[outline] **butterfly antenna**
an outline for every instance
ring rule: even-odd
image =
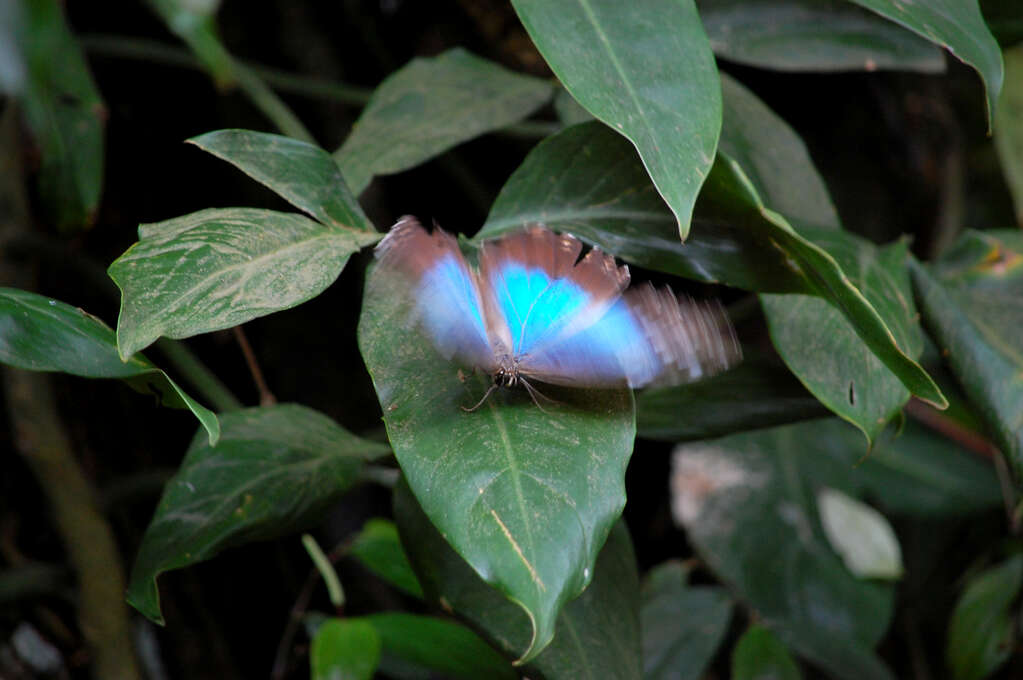
[[[545,414],[550,413],[541,406],[537,398],[538,396],[543,399],[552,404],[559,404],[562,403],[545,395],[524,379],[520,377],[520,381],[527,390],[536,406]]]
[[[490,387],[479,401],[473,407],[469,408],[462,406],[462,410],[468,413],[474,412],[483,405],[491,394],[499,385],[495,381]]]

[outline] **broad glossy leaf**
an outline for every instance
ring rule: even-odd
[[[1020,331],[1023,326],[1023,233],[1013,230],[968,232],[934,265],[928,268],[913,261],[911,268],[914,286],[924,321],[967,396],[980,413],[995,440],[1019,476],[1023,473],[1023,335]]]
[[[753,625],[741,637],[732,653],[732,680],[801,680],[802,676],[796,663],[780,640],[772,633],[770,629],[760,625]]]
[[[746,353],[741,364],[727,371],[698,382],[671,387],[642,390],[636,394],[637,429],[640,437],[677,442],[710,438],[740,431],[773,426],[828,415],[829,411],[807,390],[777,358]]]
[[[389,520],[375,518],[367,521],[353,543],[351,549],[351,555],[376,574],[399,589],[415,597],[422,598],[423,592],[401,545],[396,526]]]
[[[764,625],[772,629],[788,645],[836,677],[852,680],[894,678],[890,671],[871,651],[887,630],[892,610],[893,593],[890,586],[855,579],[830,549],[817,519],[813,492],[822,485],[849,489],[848,479],[856,474],[845,437],[832,435],[836,428],[835,421],[820,421],[678,446],[674,455],[672,475],[672,506],[676,520],[685,526],[689,539],[717,576],[758,613]]]
[[[313,680],[372,680],[380,662],[382,642],[376,628],[370,623],[362,619],[346,619],[330,618],[320,625],[312,641],[310,656],[311,676]]]
[[[831,437],[845,436],[848,450],[843,459],[856,468],[848,477],[859,494],[863,494],[890,513],[928,519],[965,516],[1001,507],[1003,502],[1000,486],[993,467],[983,462],[973,453],[962,449],[952,441],[909,419],[900,435],[893,438],[882,437],[864,461],[862,440],[852,428],[844,428],[844,435],[832,432]]]
[[[127,596],[129,603],[154,622],[163,623],[156,580],[160,573],[201,562],[232,546],[282,535],[313,521],[356,481],[363,463],[369,458],[387,453],[387,446],[356,437],[322,414],[294,403],[224,413],[221,417],[222,434],[218,446],[210,446],[205,437],[195,436],[176,475],[169,481],[141,543],[130,578]]]
[[[727,632],[732,612],[732,602],[725,588],[709,586],[687,586],[688,573],[681,563],[669,562],[654,568],[647,577],[642,588],[641,626],[643,643],[644,680],[700,680]]]
[[[491,384],[488,376],[466,374],[460,366],[442,359],[428,340],[409,330],[402,291],[392,289],[385,275],[375,269],[368,279],[359,329],[359,344],[380,401],[390,441],[409,484],[429,518],[481,576],[523,607],[534,625],[534,637],[524,656],[529,661],[550,642],[559,610],[589,584],[596,556],[625,503],[624,474],[635,436],[634,408],[630,389],[598,390],[544,389],[560,403],[540,410],[523,390],[497,390],[477,412],[463,411],[477,402]]]
[[[1001,50],[984,21],[976,0],[928,0],[924,2],[906,2],[902,0],[850,0],[857,4],[873,11],[913,31],[922,37],[947,49],[960,60],[976,69],[983,80],[987,96],[988,116],[993,116],[995,107],[1002,85],[1004,74]]]
[[[524,119],[550,100],[553,93],[552,85],[544,80],[511,72],[493,62],[480,58],[459,47],[432,58],[416,58],[384,80],[378,87],[341,148],[334,152],[348,185],[355,194],[362,193],[374,175],[391,174],[414,167],[465,141]]]
[[[549,646],[522,669],[526,676],[552,679],[589,677],[613,680],[633,680],[641,677],[638,576],[631,541],[623,523],[619,522],[610,533],[595,566],[592,583],[580,596],[566,605],[558,616],[557,633]],[[462,617],[510,658],[520,658],[531,643],[531,624],[521,608],[484,582],[464,560],[458,556],[430,522],[405,483],[400,483],[394,493],[394,512],[403,543],[429,598]]]
[[[818,297],[785,295],[762,295],[761,299],[773,344],[788,366],[817,398],[835,413],[860,428],[871,443],[908,400],[911,394],[903,383],[862,340],[853,326],[839,310]],[[874,309],[879,313],[897,346],[908,360],[918,359],[923,347],[922,332],[918,323],[907,270],[908,244],[903,240],[881,249],[853,234],[838,231],[824,232],[814,231],[812,240],[833,256]]]
[[[944,71],[944,58],[939,49],[895,24],[842,0],[698,0],[698,7],[713,50],[719,57],[749,65],[785,71],[807,71],[811,72],[889,69],[919,71],[931,73]]]
[[[997,105],[994,122],[994,140],[1005,178],[1013,198],[1018,226],[1023,227],[1023,44],[1005,50],[1003,54],[1006,74],[1005,86]]]
[[[61,3],[56,0],[40,0],[21,4],[23,24],[17,31],[23,38],[20,45],[27,69],[22,100],[27,121],[39,148],[40,164],[38,179],[41,202],[58,228],[69,231],[91,226],[99,205],[103,182],[105,108],[82,53],[66,22]]]
[[[206,431],[209,443],[214,444],[220,435],[220,426],[216,415],[191,398],[165,373],[140,354],[134,354],[124,361],[118,356],[115,332],[97,318],[80,309],[31,292],[8,288],[0,288],[0,362],[22,369],[41,371],[58,371],[88,378],[115,378],[123,380],[136,391],[155,396],[162,406],[191,409]]]
[[[586,2],[555,3],[544,0],[513,0],[513,5],[534,43],[563,85],[584,108],[633,142],[654,185],[673,213],[682,241],[688,235],[694,202],[712,164],[721,126],[721,95],[716,65],[693,0],[651,0],[638,9],[618,0],[590,0]]]
[[[973,577],[957,603],[949,624],[946,659],[953,680],[980,680],[991,674],[1006,662],[1012,653],[1015,639],[1015,625],[1010,610],[1023,584],[1023,555],[1016,554],[1004,562]]]
[[[314,145],[284,136],[237,129],[229,129],[211,132],[187,141],[232,164],[294,205],[325,225],[368,232],[374,232],[374,227],[343,180],[340,169],[331,155]]]
[[[513,175],[502,190],[476,240],[491,238],[531,222],[543,222],[552,229],[569,232],[631,263],[708,282],[718,282],[759,292],[808,293],[827,299],[849,320],[859,337],[914,394],[941,407],[947,405],[943,395],[928,374],[900,347],[883,319],[829,253],[797,233],[781,215],[766,207],[740,166],[720,152],[700,196],[691,239],[685,245],[679,243],[626,144],[597,122],[572,127],[540,144]],[[842,239],[834,229],[801,229],[821,239]]]
[[[123,358],[145,347],[161,336],[181,338],[234,326],[257,317],[293,307],[318,295],[336,279],[352,253],[379,239],[379,234],[327,227],[298,214],[246,208],[209,209],[153,224],[139,226],[139,241],[113,263],[108,271],[122,292],[117,334],[119,352]]]
[[[369,615],[360,619],[370,624],[377,631],[382,643],[381,671],[390,677],[416,679],[440,677],[456,680],[514,680],[519,677],[509,661],[465,626],[453,621],[404,613],[385,613]]]
[[[753,184],[767,206],[796,221],[822,227],[840,228],[840,221],[823,180],[817,171],[803,142],[795,132],[746,87],[726,74],[722,74],[721,79],[724,118],[719,148],[741,166],[746,176]]]
[[[842,558],[849,571],[860,578],[874,578],[892,580],[900,578],[904,571],[899,543],[891,526],[883,515],[868,505],[837,490],[825,487],[817,492],[818,511],[824,532],[832,546]]]

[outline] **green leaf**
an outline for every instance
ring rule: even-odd
[[[722,74],[721,81],[724,112],[720,149],[741,166],[747,177],[762,197],[765,204],[792,219],[817,226],[841,228],[840,220],[823,180],[817,171],[802,140],[790,127],[749,90],[732,77]]]
[[[1006,181],[1013,199],[1018,226],[1023,227],[1023,45],[1018,45],[1003,52],[1006,76],[1005,86],[995,111],[994,124],[994,141]]]
[[[318,629],[313,639],[310,654],[311,676],[313,680],[372,680],[380,662],[382,642],[376,629],[370,622],[360,619],[344,619],[332,618],[325,621]]]
[[[798,666],[782,642],[766,627],[759,625],[753,625],[743,634],[733,651],[731,680],[801,680],[802,676]]]
[[[993,115],[1002,85],[1004,74],[1001,50],[984,21],[976,0],[929,0],[925,2],[906,2],[898,0],[853,0],[851,1],[905,27],[926,39],[947,49],[960,60],[976,69],[983,80],[987,96],[987,107],[989,118]]]
[[[403,613],[384,613],[371,615],[359,619],[372,625],[381,639],[383,651],[380,667],[381,672],[396,678],[413,678],[417,680],[440,676],[457,680],[514,680],[519,677],[509,662],[473,632],[461,624],[436,618]]]
[[[238,325],[252,319],[301,304],[323,291],[336,279],[352,253],[379,239],[379,234],[326,227],[298,214],[247,208],[207,209],[154,224],[144,224],[139,227],[139,241],[118,258],[107,270],[122,291],[117,337],[119,353],[125,358],[163,336],[181,338]]]
[[[207,432],[209,444],[215,444],[220,435],[220,425],[216,415],[191,398],[165,373],[140,354],[133,354],[124,362],[118,355],[114,331],[97,318],[80,309],[34,293],[10,288],[0,288],[0,362],[22,369],[40,371],[58,371],[88,378],[119,378],[137,391],[155,396],[159,404],[174,408],[186,408],[192,411]]]
[[[641,628],[643,635],[644,679],[649,680],[667,679],[674,680],[700,680],[727,632],[732,612],[732,602],[726,590],[720,587],[700,586],[687,586],[688,573],[681,563],[669,562],[654,568],[646,578],[642,590]]]
[[[17,38],[24,25],[22,8],[20,3],[4,2],[0,4],[0,94],[6,95],[17,96],[23,92],[27,78],[27,70],[24,56],[18,43]]]
[[[850,480],[858,490],[890,513],[928,519],[965,516],[1001,507],[1003,502],[999,481],[992,466],[983,462],[973,453],[960,448],[952,441],[910,420],[900,435],[892,440],[882,438],[863,462],[862,440],[856,440],[853,430],[847,430],[849,453],[845,455],[849,465],[856,465],[855,474],[850,474]]]
[[[727,371],[698,382],[678,386],[643,390],[636,395],[637,430],[641,437],[676,442],[704,439],[746,430],[756,429],[829,415],[828,410],[815,398],[808,391],[777,358],[747,353],[739,365]]]
[[[761,292],[806,293],[824,298],[840,310],[869,349],[916,395],[943,408],[948,404],[932,378],[903,350],[879,313],[848,278],[833,256],[801,235],[782,216],[765,206],[740,166],[720,152],[701,193],[690,240],[684,245],[677,241],[671,223],[626,143],[597,122],[574,126],[544,141],[532,152],[504,186],[476,242],[515,230],[530,222],[540,222],[555,230],[566,231],[631,263],[708,282],[717,282]],[[803,229],[818,239],[844,239],[833,229]]]
[[[847,568],[857,577],[895,580],[901,577],[904,571],[899,543],[891,526],[882,514],[865,504],[837,490],[825,487],[817,492],[818,510],[824,531],[831,545],[842,557]]]
[[[592,583],[582,594],[562,609],[557,620],[557,635],[544,651],[524,666],[523,673],[528,677],[561,678],[591,677],[612,680],[638,680],[641,676],[638,575],[631,542],[624,524],[620,521],[610,533],[594,569]],[[464,618],[510,658],[518,658],[531,644],[532,626],[521,608],[484,582],[439,534],[404,482],[395,487],[394,512],[403,544],[429,598]]]
[[[64,232],[92,226],[99,205],[103,181],[105,108],[82,53],[66,22],[61,3],[56,0],[38,0],[21,4],[23,23],[17,31],[22,37],[20,46],[27,66],[27,78],[22,96],[26,119],[39,148],[40,160],[38,182],[41,201],[55,225]]]
[[[1019,333],[1023,325],[1023,233],[1013,230],[966,232],[940,260],[929,268],[911,261],[912,279],[924,321],[970,401],[976,407],[998,445],[1019,477],[1023,474],[1023,334]]]
[[[679,446],[674,454],[672,476],[672,505],[675,518],[685,526],[690,541],[718,577],[760,614],[763,624],[773,630],[788,645],[836,677],[852,680],[893,678],[892,674],[871,651],[887,630],[892,609],[892,586],[855,579],[830,549],[815,516],[814,490],[823,485],[846,489],[855,472],[846,438],[832,434],[844,427],[831,420],[778,428]]]
[[[935,73],[945,71],[944,56],[934,46],[910,32],[869,12],[843,1],[823,0],[699,0],[700,14],[715,54],[728,60],[759,67],[787,71],[805,71],[814,72],[889,69]]]
[[[426,513],[454,547],[483,578],[521,605],[533,623],[535,636],[523,655],[528,662],[550,642],[559,610],[589,584],[597,554],[625,504],[624,471],[633,447],[636,426],[630,389],[597,390],[544,389],[560,403],[540,410],[523,390],[496,391],[480,409],[467,414],[463,409],[476,403],[490,385],[489,376],[467,376],[458,366],[440,357],[429,340],[409,332],[404,297],[374,271],[368,279],[359,328],[359,344],[379,398],[390,441],[407,480]]]
[[[423,592],[401,545],[396,526],[389,520],[376,518],[368,520],[352,544],[351,555],[357,559],[367,568],[389,583],[412,596],[422,598]]]
[[[374,176],[396,173],[416,166],[461,143],[524,119],[550,100],[553,93],[552,85],[544,80],[511,72],[492,62],[475,56],[461,48],[449,50],[434,58],[416,58],[384,80],[378,87],[341,148],[335,154],[349,187],[357,195],[364,190]]]
[[[553,3],[546,0],[512,0],[514,8],[539,51],[566,88],[584,108],[633,142],[656,188],[673,213],[681,240],[688,235],[694,202],[713,162],[721,126],[721,93],[715,62],[693,0],[654,0],[644,3],[642,11],[617,0],[591,0],[569,3]]]
[[[1018,596],[1023,582],[1023,555],[1017,554],[1004,562],[973,577],[958,601],[949,623],[946,662],[953,680],[981,680],[995,671],[1005,663],[1012,653],[1015,642],[1015,624],[1009,610]]]
[[[773,344],[788,366],[814,395],[831,410],[861,429],[872,445],[887,423],[909,399],[910,393],[903,383],[862,339],[848,319],[838,309],[816,296],[762,295],[761,299]],[[908,257],[908,243],[903,240],[880,249],[864,239],[845,232],[833,231],[820,232],[804,229],[803,233],[833,256],[881,318],[892,339],[905,358],[915,360],[922,352],[923,342],[905,263]]]
[[[194,438],[176,475],[169,481],[143,538],[130,578],[127,595],[129,603],[154,622],[163,623],[156,580],[161,573],[201,562],[234,545],[282,536],[314,520],[355,482],[365,459],[388,452],[386,445],[364,440],[344,430],[323,414],[294,403],[229,412],[221,415],[222,437],[214,447],[203,437]]]
[[[192,144],[232,164],[254,179],[272,190],[293,205],[327,226],[370,232],[376,231],[344,181],[340,169],[332,156],[315,145],[284,136],[236,129],[229,129],[211,132],[188,140]]]

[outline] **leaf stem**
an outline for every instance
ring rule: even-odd
[[[254,352],[241,326],[236,326],[232,328],[232,332],[238,343],[241,349],[260,396],[260,406],[272,406],[278,402],[270,390],[266,382]]]

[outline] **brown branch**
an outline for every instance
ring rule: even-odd
[[[270,406],[276,404],[277,400],[270,390],[266,382],[253,350],[241,326],[234,326],[232,331],[241,349],[254,381],[259,393],[260,406]]]

